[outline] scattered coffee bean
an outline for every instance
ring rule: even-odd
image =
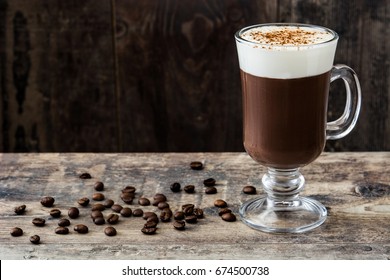
[[[205,193],[208,194],[216,194],[217,193],[217,189],[214,187],[208,187],[205,189]]]
[[[74,227],[74,231],[75,231],[81,234],[85,234],[88,233],[89,230],[87,226],[82,224],[79,224]]]
[[[171,184],[170,188],[172,192],[179,192],[181,191],[181,187],[180,183],[176,182],[172,184]]]
[[[105,208],[110,208],[114,205],[114,201],[112,199],[108,199],[104,201],[103,204]]]
[[[92,199],[96,201],[102,201],[106,198],[105,197],[103,193],[95,193],[92,195]]]
[[[51,216],[55,218],[57,218],[61,216],[61,211],[58,209],[53,209],[49,211],[50,216]]]
[[[94,189],[97,191],[103,191],[104,189],[104,184],[101,182],[99,181],[94,184]]]
[[[69,226],[70,225],[70,221],[68,219],[64,218],[60,219],[58,222],[58,226],[63,227]]]
[[[38,235],[34,235],[29,238],[29,239],[31,243],[35,244],[39,244],[40,242],[40,237]]]
[[[93,220],[99,217],[103,217],[103,213],[102,212],[98,210],[95,210],[91,212],[91,217]]]
[[[187,193],[194,193],[195,189],[195,186],[193,185],[187,185],[184,187],[184,191]]]
[[[126,186],[126,187],[122,189],[122,193],[135,193],[136,189],[134,186]]]
[[[160,219],[162,222],[166,222],[170,221],[170,218],[171,220],[173,213],[172,215],[172,211],[168,208],[165,208],[165,209],[161,211],[160,215]]]
[[[48,207],[52,207],[55,201],[56,200],[52,197],[48,196],[44,197],[43,197],[40,202],[43,206]]]
[[[226,201],[225,201],[221,199],[218,199],[214,201],[214,206],[221,208],[223,208],[227,207],[227,205]]]
[[[150,205],[150,200],[148,198],[142,197],[138,199],[138,201],[139,205],[146,206]]]
[[[26,207],[26,205],[21,205],[19,206],[18,206],[14,208],[14,212],[18,215],[22,215],[25,211]]]
[[[190,168],[194,170],[202,170],[203,168],[203,163],[198,161],[194,161],[190,163]]]
[[[114,204],[114,206],[113,204],[111,208],[114,212],[119,213],[120,213],[120,211],[124,208],[122,206],[118,204]]]
[[[15,228],[12,228],[10,232],[11,236],[16,237],[23,235],[23,231],[22,229],[18,227],[13,227]]]
[[[83,197],[82,199],[81,197],[78,201],[78,204],[85,207],[86,206],[88,205],[90,201],[87,197]]]
[[[176,220],[172,223],[174,228],[178,230],[184,230],[185,228],[185,222],[181,220]]]
[[[34,218],[32,221],[32,222],[35,226],[42,227],[45,225],[45,219],[41,218]]]
[[[182,211],[176,211],[174,214],[174,220],[183,220],[185,217],[184,212]]]
[[[143,219],[147,220],[148,218],[153,217],[157,217],[157,214],[153,212],[147,211],[149,212],[144,212],[143,215]]]
[[[159,218],[156,216],[158,215],[154,216],[151,216],[146,219],[147,222],[151,222],[152,221],[156,223],[159,223]]]
[[[142,215],[144,214],[143,210],[138,208],[139,209],[135,209],[133,212],[133,216],[138,217],[144,216]]]
[[[195,215],[189,215],[191,216],[186,216],[185,221],[188,223],[196,223],[197,221],[197,216]]]
[[[198,219],[204,218],[204,211],[200,208],[194,208],[193,214],[197,216]]]
[[[132,215],[132,211],[131,208],[127,207],[124,207],[120,212],[120,214],[124,217],[129,217]]]
[[[55,229],[55,233],[58,234],[63,234],[61,235],[66,234],[70,233],[69,232],[69,229],[66,227],[60,227],[62,226],[58,227]]]
[[[159,201],[159,202],[163,201],[167,201],[167,198],[164,194],[158,193],[154,195],[153,199]]]
[[[157,227],[158,223],[155,221],[148,221],[144,224],[144,228],[153,228]]]
[[[117,224],[119,220],[119,216],[116,214],[110,214],[106,217],[108,218],[106,219],[109,224]]]
[[[218,213],[220,217],[221,216],[224,214],[233,212],[228,208],[221,208]]]
[[[163,201],[165,202],[159,202],[157,206],[158,208],[158,209],[162,210],[166,208],[169,208],[170,206],[167,202]]]
[[[208,187],[211,187],[215,185],[216,184],[216,180],[213,178],[207,178],[209,179],[205,179],[203,182],[204,185]]]
[[[104,233],[108,236],[115,236],[117,233],[116,229],[114,227],[108,226],[110,227],[106,227],[104,230]]]
[[[229,222],[233,222],[236,221],[236,217],[233,213],[229,212],[231,213],[226,213],[221,216],[221,218],[225,221]]]
[[[249,194],[256,194],[256,188],[253,186],[245,186],[242,191],[244,192],[242,193]]]
[[[120,197],[124,203],[129,204],[131,204],[132,203],[135,196],[135,194],[134,193],[124,192],[125,193],[121,193]]]
[[[195,207],[194,204],[184,204],[186,205],[182,205],[182,210],[185,216],[189,216],[193,214],[194,208]]]
[[[79,178],[84,179],[90,179],[93,177],[88,173],[82,173],[79,177]]]
[[[101,225],[105,224],[105,219],[102,217],[97,217],[93,219],[94,224],[99,225]]]
[[[157,229],[157,227],[151,228],[145,228],[145,227],[141,229],[141,232],[147,235],[152,235],[156,233]]]
[[[76,207],[73,207],[69,208],[68,212],[68,216],[73,219],[74,219],[78,218],[79,214],[79,209]]]
[[[104,205],[100,203],[97,203],[93,205],[91,209],[91,211],[104,211],[106,208]]]

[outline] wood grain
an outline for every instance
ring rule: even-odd
[[[241,222],[227,223],[221,220],[213,203],[217,198],[225,199],[235,214],[242,202],[253,197],[242,193],[242,187],[249,184],[256,186],[259,194],[263,193],[260,184],[264,169],[243,153],[179,153],[157,154],[153,153],[137,154],[0,154],[0,259],[245,259],[390,259],[390,196],[390,152],[375,153],[324,153],[312,164],[301,170],[308,183],[303,193],[320,201],[328,208],[328,218],[322,226],[304,234],[267,234],[250,229]],[[48,215],[49,208],[42,207],[39,202],[42,196],[50,195],[56,198],[54,207],[61,209],[65,218],[68,207],[77,206],[77,199],[85,196],[90,198],[95,191],[92,184],[99,180],[105,183],[104,195],[123,205],[119,197],[121,188],[129,184],[137,187],[136,197],[144,196],[150,198],[156,193],[165,193],[172,210],[177,210],[182,204],[193,203],[205,210],[205,218],[193,225],[188,225],[184,232],[173,230],[171,223],[160,223],[157,234],[153,236],[143,235],[140,230],[145,220],[135,217],[121,218],[117,226],[118,236],[108,237],[103,234],[103,226],[94,225],[89,216],[91,206],[81,209],[81,217],[71,221],[70,234],[65,236],[56,235],[54,231],[57,221]],[[172,193],[168,187],[174,182],[179,182],[183,185],[194,184],[197,190],[193,195],[184,192]],[[214,195],[204,195],[203,180],[210,177],[216,178],[218,193]],[[79,223],[85,224],[91,229],[86,236],[73,232],[73,226]],[[189,163],[194,160],[204,161],[205,167],[202,171],[190,170]],[[24,235],[17,238],[10,236],[9,229],[17,225],[24,229]],[[24,215],[16,216],[13,212],[13,207],[26,203],[28,209]],[[47,218],[46,226],[40,228],[33,226],[31,220],[35,217]],[[42,243],[38,245],[29,244],[28,236],[39,233]],[[135,202],[128,207],[159,212],[152,206],[141,207]],[[92,176],[92,180],[81,180],[78,175],[88,171]],[[104,210],[106,216],[112,210]]]

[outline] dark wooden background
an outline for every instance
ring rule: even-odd
[[[204,151],[242,151],[241,94],[238,64],[233,35],[240,28],[251,24],[269,22],[301,22],[323,25],[338,31],[340,39],[335,62],[347,64],[356,70],[361,80],[363,99],[361,115],[356,129],[344,139],[328,142],[326,150],[335,151],[390,150],[389,19],[389,0],[358,0],[354,1],[324,0],[257,1],[241,0],[60,0],[0,0],[0,152],[140,152],[171,151],[175,152]],[[337,117],[345,100],[341,82],[336,82],[331,88],[329,119]]]

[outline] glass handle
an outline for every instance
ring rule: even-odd
[[[356,124],[359,115],[361,104],[361,90],[359,81],[357,76],[353,69],[345,65],[339,64],[334,65],[331,71],[331,82],[341,78],[344,82],[346,90],[346,103],[344,111],[340,118],[336,120],[327,123],[326,132],[326,138],[331,140],[340,139],[349,134]]]

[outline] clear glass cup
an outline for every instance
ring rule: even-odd
[[[300,168],[312,162],[322,153],[327,139],[339,139],[348,134],[356,124],[361,107],[361,89],[356,73],[346,65],[333,65],[338,38],[337,33],[327,28],[313,25],[290,23],[271,23],[246,27],[238,31],[235,36],[240,67],[243,101],[243,124],[244,146],[248,154],[257,162],[267,167],[267,171],[262,178],[262,184],[266,195],[244,202],[240,209],[241,220],[251,227],[262,231],[280,233],[284,232],[295,233],[310,230],[320,225],[326,220],[327,210],[321,203],[311,198],[299,196],[305,185],[305,180],[300,172]],[[329,89],[330,83],[338,79],[343,79],[346,92],[346,104],[343,114],[335,121],[327,122],[327,113]],[[246,35],[255,30],[254,37],[260,38],[258,42]],[[276,30],[282,30],[281,33],[271,33]]]

